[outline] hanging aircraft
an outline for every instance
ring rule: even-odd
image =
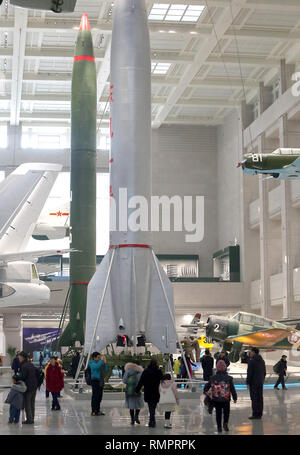
[[[74,12],[77,0],[10,0],[10,4],[14,6],[30,9],[46,10],[51,11],[55,13],[67,13]],[[0,4],[1,5],[2,1]]]
[[[241,162],[238,163],[237,168],[242,167],[245,174],[254,175],[260,174],[264,175],[268,178],[283,179],[296,179],[300,178],[300,149],[286,148],[280,148],[269,154],[249,154],[245,155],[245,159]]]
[[[9,308],[38,305],[48,302],[50,298],[50,290],[39,278],[35,263],[38,258],[66,253],[71,250],[54,250],[26,251],[27,244],[35,228],[38,218],[58,174],[62,170],[62,165],[38,163],[28,163],[20,166],[0,183],[0,310]]]
[[[238,362],[241,352],[251,346],[257,347],[263,350],[290,350],[294,347],[300,351],[300,324],[294,328],[280,322],[275,321],[253,314],[243,312],[239,312],[231,318],[220,317],[212,315],[208,318],[207,322],[203,324],[206,330],[206,335],[207,341],[219,342],[223,344],[223,349],[229,352],[229,357],[232,362]]]

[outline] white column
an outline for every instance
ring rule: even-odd
[[[5,351],[6,353],[9,346],[16,348],[18,350],[22,350],[22,325],[21,314],[13,314],[7,313],[3,315],[3,331],[5,339]],[[4,361],[5,365],[10,365],[10,356],[6,355]]]

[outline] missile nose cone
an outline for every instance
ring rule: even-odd
[[[91,30],[88,18],[88,16],[85,12],[82,16],[79,31],[80,29],[80,31]]]

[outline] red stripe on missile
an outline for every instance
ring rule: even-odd
[[[92,56],[84,55],[80,55],[82,56],[75,56],[74,58],[74,62],[81,61],[90,61],[95,62],[95,58]]]
[[[71,281],[70,284],[81,285],[82,284],[87,285],[90,283],[87,281],[81,281],[83,282],[79,281],[76,281],[72,283]]]
[[[109,246],[110,250],[112,248],[118,248],[133,247],[148,248],[152,248],[148,245],[144,244],[120,244],[118,245],[111,245]]]

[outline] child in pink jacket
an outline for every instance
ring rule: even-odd
[[[159,405],[159,409],[165,412],[165,421],[164,428],[172,428],[170,421],[172,411],[174,411],[176,405],[179,405],[179,395],[174,381],[172,381],[170,374],[165,374],[162,378],[159,388],[160,398]]]

